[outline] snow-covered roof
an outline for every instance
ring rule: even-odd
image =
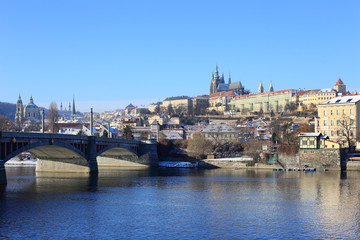
[[[352,103],[356,103],[360,101],[360,95],[348,95],[344,96],[341,96],[333,98],[319,105],[333,104],[337,104]]]
[[[318,137],[322,134],[320,133],[306,132],[300,132],[298,136],[301,137],[299,136],[306,137]]]

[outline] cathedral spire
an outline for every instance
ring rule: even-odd
[[[218,65],[216,65],[216,69],[214,78],[215,78],[216,81],[219,77],[218,69]]]
[[[273,92],[274,90],[272,82],[270,84],[269,92]]]
[[[231,82],[231,76],[229,71],[229,76],[228,83],[230,86]]]
[[[264,91],[264,90],[261,80],[260,83],[258,90],[258,93],[263,93]]]

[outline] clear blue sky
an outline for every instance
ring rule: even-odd
[[[15,103],[20,92],[25,104],[32,93],[36,104],[47,107],[50,101],[62,102],[67,105],[74,94],[79,110],[86,111],[91,107],[96,111],[111,110],[124,107],[128,104],[147,104],[168,97],[182,95],[194,96],[208,93],[212,73],[218,63],[220,72],[231,73],[233,82],[239,80],[254,93],[262,80],[266,90],[272,80],[275,90],[294,88],[331,88],[340,76],[350,90],[360,90],[360,1],[299,1],[254,0],[250,1],[155,1],[36,1],[27,1],[2,0],[0,4],[0,101]]]

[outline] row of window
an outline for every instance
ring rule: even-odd
[[[341,131],[342,130],[338,129],[336,131],[332,129],[331,131],[330,129],[330,135],[331,137],[338,136],[336,137],[341,137],[341,135],[342,134],[343,138],[344,137],[348,136],[347,135],[347,134],[346,130],[343,130],[342,133],[341,133]],[[350,131],[350,137],[354,137],[355,135],[354,136],[354,131]],[[324,131],[324,135],[327,135],[327,131],[325,129]],[[335,134],[336,132],[336,136]]]
[[[340,109],[337,109],[336,111],[336,115],[340,115],[340,111],[341,113]],[[346,115],[346,109],[342,109],[342,115]],[[323,115],[326,116],[327,114],[327,110],[323,110]],[[354,113],[353,109],[350,109],[349,113],[351,114],[355,114]],[[334,110],[330,110],[330,115],[334,115]]]
[[[347,122],[345,118],[343,119],[342,120],[342,124],[340,120],[341,119],[337,119],[336,121],[336,125],[338,126],[342,125],[345,126],[349,124],[349,125],[353,125],[354,124],[354,120],[352,119],[351,118],[349,122]],[[333,126],[334,126],[334,119],[331,119],[330,121],[330,125]],[[327,126],[327,120],[323,120],[323,126]]]

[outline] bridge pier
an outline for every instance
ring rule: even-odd
[[[4,164],[5,164],[3,160],[0,160],[0,185],[5,185],[7,184],[7,180],[5,168]]]
[[[89,163],[90,174],[98,174],[98,166],[97,162],[96,141],[96,137],[94,136],[89,136],[88,138],[87,155],[88,165]]]

